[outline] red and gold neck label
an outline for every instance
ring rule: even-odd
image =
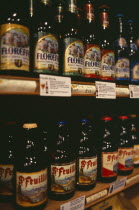
[[[124,171],[132,170],[133,168],[133,156],[134,154],[133,147],[129,147],[131,148],[119,148],[118,151],[118,163],[119,161],[118,165],[118,169]]]
[[[1,58],[0,69],[3,70],[22,70],[29,71],[29,31],[27,27],[21,25],[15,24],[5,24],[1,25],[1,49]]]
[[[13,176],[13,165],[0,165],[0,195],[12,195],[13,193],[13,182],[12,184]]]
[[[94,8],[92,4],[85,4],[84,8],[85,6],[84,11],[85,11],[84,18],[88,20],[89,20],[89,22],[95,21],[93,20],[95,19],[94,12]]]
[[[66,194],[71,192],[74,191],[75,187],[75,178],[76,170],[76,166],[75,162],[74,162],[67,164],[51,165],[51,191],[56,194]]]
[[[101,176],[104,177],[112,177],[117,176],[118,172],[118,152],[116,151],[114,152],[102,152],[102,163]]]
[[[47,178],[48,180],[47,173],[47,169],[37,172],[29,173],[16,172],[16,203],[21,206],[26,207],[31,207],[40,205],[46,201],[47,199]]]
[[[94,157],[90,158],[92,157],[80,157],[78,160],[78,168],[77,166],[78,173],[77,180],[77,184],[82,185],[91,185],[96,182],[97,174],[97,158],[95,155]]]
[[[101,25],[104,29],[109,27],[110,25],[109,20],[109,16],[107,12],[102,12],[100,15],[100,17]]]

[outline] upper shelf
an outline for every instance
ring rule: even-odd
[[[39,92],[40,87],[39,78],[24,77],[12,76],[0,75],[0,94],[3,95],[40,95],[40,90]],[[95,84],[94,83],[80,82],[72,81],[72,87],[71,85],[72,92],[72,96],[95,96],[96,90]],[[129,90],[128,86],[116,86],[116,96],[119,97],[129,97]]]

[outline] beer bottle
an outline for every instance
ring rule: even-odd
[[[70,144],[70,137],[69,130],[67,122],[63,121],[59,121],[57,125],[56,134],[56,147],[53,153],[51,158],[50,173],[50,190],[49,188],[50,198],[51,198],[55,200],[64,200],[68,199],[74,195],[76,180],[75,182],[76,174],[76,162],[74,153]]]
[[[129,115],[130,123],[130,130],[131,140],[133,141],[134,149],[134,167],[139,167],[139,139],[137,133],[137,127],[136,118],[136,114],[131,114]]]
[[[35,20],[33,34],[34,32],[33,41],[34,45],[33,50],[33,67],[32,67],[34,72],[37,73],[53,75],[58,75],[59,67],[59,47],[58,38],[55,32],[54,28],[52,24],[52,6],[51,8],[52,2],[49,0],[40,0],[38,3],[38,8],[37,17]]]
[[[21,140],[17,142],[16,151],[15,165],[16,193],[16,205],[17,209],[33,209],[38,210],[43,209],[46,203],[47,199],[47,167],[48,169],[47,161],[45,158],[43,139],[39,137],[41,136],[37,124],[33,122],[26,123],[24,123],[22,128],[20,132],[20,136]]]
[[[139,49],[137,47],[136,43],[136,39],[135,32],[136,34],[135,27],[135,22],[132,20],[128,20],[127,24],[128,34],[127,40],[128,42],[129,50],[130,66],[130,82],[133,84],[138,84],[139,82]]]
[[[62,35],[64,31],[64,29],[63,20],[65,12],[65,4],[64,0],[56,0],[54,4],[54,29],[55,29],[57,34],[60,39]]]
[[[99,41],[97,36],[96,33],[95,17],[94,12],[94,6],[92,2],[92,0],[85,0],[84,5],[84,10],[83,8],[84,14],[84,20],[82,25],[83,29],[83,38],[85,54],[84,57],[84,77],[85,77],[87,81],[91,81],[93,82],[98,79],[100,75],[101,59],[101,55]]]
[[[28,74],[24,72],[29,72],[30,64],[30,58],[29,60],[30,52],[30,42],[29,19],[30,21],[29,12],[29,3],[31,3],[27,0],[21,0],[20,3],[18,1],[14,0],[11,7],[8,12],[3,19],[0,28],[1,33],[0,34],[0,47],[1,45],[0,54],[0,70],[1,74],[20,75],[26,75]]]
[[[126,34],[125,36],[126,31],[125,24],[124,15],[122,14],[117,14],[115,18],[115,39],[114,43],[115,53],[115,79],[117,84],[124,85],[128,85],[130,78],[130,68],[129,53],[129,49],[127,43]]]
[[[84,61],[83,63],[84,57],[84,49],[82,40],[79,34],[78,27],[77,8],[76,0],[67,0],[68,3],[65,16],[64,19],[65,33],[64,33],[62,38],[63,54],[63,73],[61,73],[65,76],[70,76],[72,80],[82,80],[83,75]]]
[[[12,121],[8,121],[1,126],[1,135],[2,145],[0,149],[0,201],[12,201],[13,197],[14,190],[13,181],[14,160],[14,152],[15,136],[17,131],[16,126],[16,122]]]
[[[97,173],[97,156],[96,151],[91,133],[90,134],[90,129],[89,124],[90,124],[89,120],[85,119],[82,119],[81,121],[80,140],[78,149],[77,160],[77,189],[80,190],[87,191],[85,190],[90,190],[95,187],[96,183]]]
[[[133,170],[133,141],[131,139],[129,132],[128,116],[124,115],[118,117],[119,120],[118,125],[119,125],[118,138],[118,171],[119,175],[126,175],[124,176],[131,174]]]
[[[113,36],[111,32],[110,23],[109,12],[109,8],[107,5],[103,5],[99,7],[99,12],[100,26],[99,30],[100,36],[100,40],[101,56],[101,64],[100,79],[103,81],[114,81],[115,79],[115,62],[114,49],[112,37]]]
[[[112,117],[108,116],[105,116],[101,118],[101,125],[100,140],[99,157],[98,155],[99,161],[98,160],[99,168],[99,178],[101,182],[108,183],[115,181],[117,179],[118,171],[118,146],[115,142],[114,138],[113,126]]]

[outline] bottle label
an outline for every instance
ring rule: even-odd
[[[3,70],[22,70],[29,71],[29,31],[27,27],[21,25],[15,24],[4,24],[2,25],[1,26],[1,49],[0,54],[1,58],[0,69]]]
[[[127,47],[127,43],[125,39],[126,38],[121,37],[115,41],[115,46],[126,47]]]
[[[102,27],[104,28],[108,28],[109,26],[109,18],[108,13],[104,12],[102,12],[100,16],[101,24]]]
[[[74,162],[67,164],[56,165],[51,165],[51,191],[56,194],[66,194],[71,192],[74,191],[75,187],[75,180],[76,166],[75,162]]]
[[[79,174],[78,179],[78,184],[85,185],[91,185],[96,182],[97,174],[97,157],[91,157],[93,158],[87,157],[83,158],[79,158],[79,163],[77,164],[79,164],[78,168],[79,166],[78,171]]]
[[[93,4],[85,4],[85,10],[84,8],[85,14],[85,19],[88,19],[90,21],[94,20],[95,16],[94,18],[94,9]]]
[[[86,44],[85,47],[84,65],[84,71],[85,75],[83,75],[87,78],[98,78],[100,74],[101,60],[101,56],[100,47],[96,45],[91,45],[90,47],[90,44]]]
[[[28,173],[16,172],[16,203],[21,206],[26,207],[32,207],[37,206],[43,203],[47,200],[47,169],[37,172],[31,173]]]
[[[13,182],[12,184],[13,176],[13,165],[0,165],[0,195],[12,195],[13,193]]]
[[[116,68],[115,77],[116,80],[129,80],[130,76],[130,63],[128,58],[124,58],[124,57],[122,58],[121,57],[117,58],[117,59],[115,67]]]
[[[101,79],[104,80],[114,80],[115,74],[115,61],[114,52],[112,50],[108,50],[105,49],[101,50],[102,57],[101,66]]]
[[[75,38],[65,38],[64,40],[65,48],[64,65],[64,73],[62,74],[69,76],[67,75],[78,76],[82,76],[83,72],[84,62],[84,49],[82,41],[79,40]]]
[[[116,151],[114,152],[102,152],[102,165],[101,176],[104,177],[112,177],[117,176],[118,172],[118,152]]]
[[[137,164],[139,164],[139,145],[134,145],[134,162],[135,166]]]
[[[131,61],[131,81],[137,81],[135,82],[139,81],[139,61],[133,60],[135,61]]]
[[[58,42],[57,38],[53,35],[51,33],[40,38],[37,42],[35,52],[35,72],[44,73],[54,74],[58,74],[59,64],[58,46]]]
[[[119,148],[118,151],[118,161],[119,161],[118,165],[118,169],[123,171],[132,170],[133,168],[133,156],[134,152],[132,147],[130,148]]]

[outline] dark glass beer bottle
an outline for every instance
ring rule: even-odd
[[[114,43],[115,53],[115,79],[117,84],[124,85],[128,85],[130,78],[130,65],[129,54],[129,50],[127,42],[126,33],[125,23],[124,16],[123,14],[117,14],[115,18],[115,39]]]
[[[132,20],[128,20],[127,24],[127,28],[128,34],[127,38],[129,49],[130,66],[130,80],[131,84],[139,84],[139,49],[137,48],[136,41],[136,37],[135,22]]]
[[[16,197],[16,208],[19,209],[29,209],[38,210],[43,209],[46,204],[47,198],[47,169],[48,167],[46,158],[45,160],[44,144],[43,140],[41,137],[39,129],[36,123],[32,122],[33,123],[29,122],[30,123],[24,123],[20,133],[21,142],[17,141],[16,152],[15,172],[16,192],[15,191]]]
[[[114,81],[115,79],[115,58],[114,51],[113,40],[112,38],[113,36],[111,32],[110,22],[109,13],[109,8],[107,5],[103,5],[99,7],[99,16],[100,28],[99,26],[100,40],[101,56],[101,64],[100,79],[103,81]]]
[[[12,201],[13,197],[14,189],[13,183],[14,157],[14,152],[15,136],[17,131],[16,122],[12,121],[9,121],[5,123],[4,122],[0,129],[1,131],[1,143],[2,145],[0,149],[0,201],[4,202],[5,201]]]
[[[75,187],[76,183],[75,178],[76,180],[76,162],[74,152],[71,148],[70,143],[70,136],[68,127],[67,122],[63,121],[59,121],[57,125],[56,134],[56,147],[53,153],[51,158],[50,173],[50,184],[49,188],[50,198],[54,199],[55,200],[64,200],[68,199],[74,195]]]
[[[97,175],[97,156],[96,151],[91,133],[90,134],[89,120],[85,119],[82,119],[81,122],[80,135],[80,139],[77,156],[77,189],[85,191],[90,190],[95,187],[96,183]]]
[[[124,176],[131,174],[133,170],[133,153],[134,155],[133,148],[133,141],[131,139],[131,135],[130,137],[129,131],[128,116],[124,115],[117,118],[119,119],[118,126],[119,126],[118,137],[118,170],[119,175],[126,175]]]
[[[37,73],[53,75],[58,75],[59,67],[59,47],[58,38],[52,24],[52,11],[51,1],[49,0],[40,0],[38,3],[38,7],[37,18],[35,19],[33,33],[34,33],[33,37],[34,41],[33,40],[34,45],[33,52],[33,67],[32,67],[34,72]]]
[[[99,168],[99,177],[98,177],[101,182],[108,183],[115,181],[117,179],[118,171],[118,146],[115,142],[114,138],[113,126],[112,117],[108,116],[105,116],[101,118],[101,127],[100,140],[99,157],[98,155],[99,161],[98,160]]]
[[[87,81],[91,81],[93,82],[99,79],[100,74],[101,62],[101,55],[99,41],[96,32],[95,18],[94,11],[94,6],[92,2],[92,0],[85,0],[84,3],[83,12],[84,10],[84,18],[82,26],[83,28],[83,38],[85,54],[84,57],[84,77],[85,77]]]
[[[3,18],[0,28],[1,32],[0,39],[0,59],[1,57],[0,64],[0,70],[1,74],[18,75],[27,75],[26,71],[27,72],[29,72],[30,68],[30,36],[29,25],[30,21],[29,10],[29,1],[27,0],[21,0],[20,3],[18,1],[14,0],[12,4],[12,6]]]
[[[64,18],[65,33],[64,33],[62,38],[63,54],[63,58],[62,56],[63,62],[63,75],[71,77],[72,80],[82,80],[83,75],[84,61],[83,63],[84,57],[84,49],[82,40],[79,34],[78,27],[77,8],[76,0],[68,0],[67,3],[67,7],[66,12]]]
[[[136,118],[136,114],[131,114],[129,115],[130,123],[130,130],[131,140],[133,141],[134,153],[134,167],[139,167],[139,140],[137,132],[137,125]]]

